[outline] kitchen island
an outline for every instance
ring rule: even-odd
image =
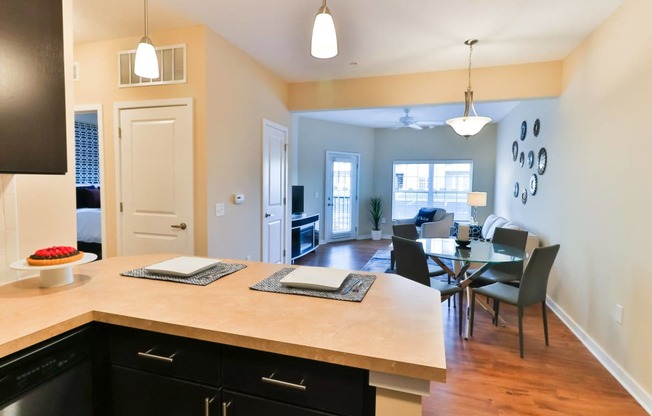
[[[287,265],[234,261],[247,265],[245,269],[224,277],[206,286],[198,286],[120,276],[121,272],[155,263],[175,256],[170,254],[117,257],[74,267],[74,284],[52,288],[39,288],[37,278],[28,278],[0,286],[0,302],[3,312],[0,318],[0,358],[72,329],[93,321],[279,354],[361,369],[369,370],[369,384],[376,387],[376,415],[421,416],[421,396],[428,394],[430,381],[444,382],[446,371],[439,293],[395,274],[376,274],[376,280],[362,302],[349,302],[255,291],[248,288]]]

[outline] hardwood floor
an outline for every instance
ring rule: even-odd
[[[516,309],[508,305],[501,305],[501,314],[506,322],[505,326],[493,327],[490,315],[476,307],[474,334],[467,342],[458,336],[455,310],[443,302],[442,307],[448,371],[446,383],[431,383],[431,396],[423,399],[423,416],[492,415],[616,415],[623,416],[647,415],[647,413],[552,312],[548,312],[550,345],[545,347],[540,306],[536,305],[525,310],[524,325],[524,359],[519,358]],[[360,240],[322,245],[316,251],[296,260],[297,264],[356,269],[362,268],[378,249],[386,249],[390,240]]]

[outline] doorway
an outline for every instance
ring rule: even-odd
[[[327,242],[349,240],[357,238],[358,222],[358,183],[360,154],[354,153],[326,151],[325,191],[326,195],[325,220],[325,237]]]
[[[105,206],[104,183],[103,143],[102,106],[99,104],[75,106],[75,176],[76,190],[77,246],[78,250],[96,254],[99,260],[106,257],[106,234],[105,211],[101,208]]]

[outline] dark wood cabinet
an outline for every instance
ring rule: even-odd
[[[108,325],[103,325],[106,342],[105,364],[109,380],[106,401],[111,411],[100,414],[117,416],[148,415],[202,415],[329,416],[371,416],[375,414],[375,388],[368,386],[368,372],[364,370],[299,358],[147,331]]]
[[[135,416],[154,415],[159,416],[202,415],[216,416],[220,415],[220,393],[218,388],[212,387],[174,378],[113,365],[111,373],[113,416]]]
[[[0,173],[19,173],[64,174],[67,170],[65,82],[64,71],[62,2],[57,0],[1,0],[0,5]]]

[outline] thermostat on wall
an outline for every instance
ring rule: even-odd
[[[244,203],[245,199],[245,198],[244,194],[234,194],[233,197],[233,203],[236,204],[240,204]]]

